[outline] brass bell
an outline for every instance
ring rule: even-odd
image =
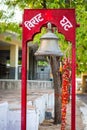
[[[50,56],[54,55],[57,56],[61,56],[59,57],[63,56],[63,54],[60,49],[58,45],[58,38],[53,32],[52,34],[52,30],[51,23],[48,23],[47,26],[48,32],[45,34],[40,38],[41,44],[37,51],[35,53],[36,56],[40,55],[38,56],[42,55],[40,56]]]

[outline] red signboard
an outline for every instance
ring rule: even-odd
[[[24,33],[24,38],[27,42],[28,41],[32,40],[32,38],[36,33],[40,32],[42,26],[43,26],[49,22],[50,22],[55,26],[57,27],[58,31],[59,32],[65,35],[65,39],[71,42],[73,42],[74,37],[75,33],[76,22],[75,17],[75,10],[73,9],[42,9],[44,10],[40,9],[32,9],[28,10],[30,9],[25,9],[24,11],[23,22],[22,27],[23,25]]]

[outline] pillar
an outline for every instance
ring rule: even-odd
[[[11,45],[10,48],[10,67],[11,65],[10,72],[10,78],[13,79],[17,80],[18,78],[18,45]]]

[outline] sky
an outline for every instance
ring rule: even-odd
[[[15,22],[19,23],[22,22],[22,12],[18,7],[17,5],[15,9],[13,8],[10,9],[10,12],[8,8],[4,3],[5,0],[0,0],[0,11],[4,10],[2,11],[7,13],[5,13],[8,17],[8,22]],[[9,18],[11,12],[14,12],[14,16],[11,18]]]

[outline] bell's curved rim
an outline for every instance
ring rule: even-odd
[[[38,52],[37,50],[37,52],[33,54],[36,56],[53,56],[51,55],[56,56],[62,57],[63,55],[63,53],[61,52],[51,52],[50,54],[50,51],[45,51],[45,53],[41,51]]]

